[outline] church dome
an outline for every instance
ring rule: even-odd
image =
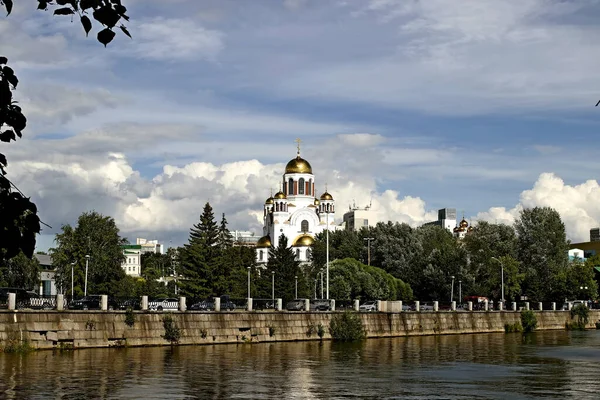
[[[269,204],[273,204],[274,202],[274,201],[273,197],[269,197],[265,202],[265,205]]]
[[[297,157],[289,161],[286,166],[285,171],[286,174],[293,173],[299,173],[312,174],[312,168],[309,162],[302,158],[298,155]]]
[[[271,240],[269,236],[268,235],[260,238],[256,245],[256,247],[261,248],[267,248],[271,247]]]
[[[333,198],[331,194],[326,191],[320,196],[320,200],[329,200],[333,201]]]
[[[318,206],[320,203],[319,199],[315,198],[314,203],[315,206]]]
[[[462,228],[466,228],[468,226],[468,222],[464,219],[463,218],[460,222],[460,225],[458,225]]]
[[[305,234],[303,234],[295,239],[292,245],[292,247],[308,247],[313,245],[314,243],[314,239],[311,235]]]
[[[285,199],[287,198],[285,194],[281,191],[277,192],[274,196],[275,199]]]

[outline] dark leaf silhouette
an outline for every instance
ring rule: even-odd
[[[84,16],[81,17],[81,22],[83,27],[86,34],[87,37],[88,35],[88,34],[92,28],[92,24],[89,18],[90,17]]]
[[[4,3],[7,13],[7,15],[11,15],[10,14],[12,10],[13,5],[13,1],[11,0],[3,0],[2,2]]]
[[[105,47],[112,41],[115,35],[115,33],[111,30],[108,28],[106,28],[99,32],[98,33],[97,38],[99,42],[105,45]]]
[[[94,11],[93,15],[96,20],[102,24],[110,28],[114,27],[117,23],[121,17],[112,7],[108,6],[104,6],[99,8]]]
[[[125,26],[121,25],[120,28],[127,36],[131,38],[131,36],[129,32],[128,31]]]
[[[70,15],[74,14],[74,12],[71,8],[65,7],[63,8],[57,9],[54,11],[54,15]]]
[[[7,64],[8,61],[6,57],[2,56],[0,56],[0,64]]]
[[[42,0],[38,0],[39,3],[37,9],[40,10],[47,10],[48,5],[47,1]]]
[[[7,160],[4,154],[0,154],[0,164],[4,165],[2,166],[6,166],[8,165]]]
[[[9,142],[12,140],[16,140],[16,136],[14,131],[10,129],[0,133],[0,141],[5,142]]]

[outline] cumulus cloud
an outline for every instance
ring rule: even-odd
[[[531,189],[523,191],[520,196],[520,201],[514,208],[508,209],[504,207],[493,207],[485,212],[478,213],[475,219],[501,223],[513,223],[522,209],[536,207],[551,207],[558,211],[566,227],[568,237],[574,242],[589,241],[589,230],[600,225],[600,186],[596,180],[589,180],[583,183],[575,185],[568,185],[559,177],[552,173],[542,173]]]

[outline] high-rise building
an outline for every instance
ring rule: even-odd
[[[452,208],[445,208],[438,210],[438,221],[429,222],[422,225],[433,225],[440,226],[450,231],[450,232],[454,232],[454,229],[457,228],[457,218],[456,209]]]
[[[371,204],[362,208],[358,207],[354,204],[353,206],[349,206],[349,210],[343,216],[343,222],[346,230],[353,231],[357,231],[364,227],[369,227],[370,221],[373,222],[373,219],[371,210]]]
[[[600,241],[600,228],[594,228],[590,229],[590,242],[593,242]]]

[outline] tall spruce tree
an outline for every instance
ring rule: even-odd
[[[190,297],[206,297],[213,294],[212,284],[214,269],[214,264],[219,252],[217,245],[219,232],[214,216],[213,209],[207,201],[200,217],[200,221],[191,228],[188,243],[184,245],[180,254],[180,268],[184,277],[180,280],[181,293]]]
[[[236,258],[236,254],[233,250],[233,242],[230,231],[227,226],[227,222],[224,212],[218,229],[216,245],[217,253],[213,262],[213,270],[211,286],[214,295],[218,296],[226,294],[231,294],[231,280],[233,269],[237,266],[238,262]]]
[[[294,299],[295,295],[295,277],[298,277],[299,292],[306,293],[306,280],[300,266],[293,249],[288,247],[288,239],[283,233],[279,238],[279,242],[276,248],[272,246],[269,251],[269,260],[263,278],[269,281],[272,279],[272,272],[275,272],[275,298],[282,298],[284,302]]]

